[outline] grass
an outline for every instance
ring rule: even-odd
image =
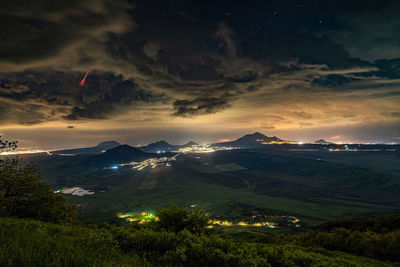
[[[228,163],[224,164],[221,164],[216,166],[216,168],[221,170],[222,171],[238,171],[247,170],[247,169],[235,163]]]
[[[391,266],[391,264],[342,252],[330,251],[319,248],[309,248],[293,245],[282,245],[249,243],[213,234],[209,235],[196,235],[184,230],[178,233],[151,230],[146,228],[140,229],[110,226],[61,225],[25,219],[0,218],[0,266],[7,266],[271,266]]]
[[[105,231],[78,226],[70,225],[59,225],[48,223],[44,223],[37,221],[7,218],[0,218],[0,266],[115,266],[122,262],[125,262],[133,265],[142,263],[138,257],[122,254],[118,247],[117,243],[114,239],[111,234]]]
[[[241,216],[242,210],[231,208],[237,203],[247,204],[263,210],[298,216],[311,225],[330,219],[376,213],[388,213],[398,210],[400,206],[400,176],[393,173],[382,172],[382,169],[368,169],[357,167],[357,162],[361,162],[370,156],[375,160],[381,154],[384,159],[391,157],[390,163],[386,163],[385,169],[396,168],[398,161],[393,155],[383,152],[353,154],[354,160],[349,159],[349,154],[342,155],[349,163],[334,162],[333,157],[340,158],[339,154],[324,152],[331,161],[317,160],[321,156],[321,152],[291,152],[280,150],[259,149],[226,151],[197,155],[186,154],[179,156],[173,166],[135,171],[128,168],[117,170],[90,170],[80,173],[69,167],[79,164],[64,162],[57,156],[53,163],[51,157],[40,158],[39,164],[45,168],[46,179],[53,181],[60,181],[69,186],[79,186],[96,191],[95,195],[80,197],[70,196],[71,201],[79,205],[80,218],[87,219],[115,221],[118,212],[152,210],[174,203],[187,207],[194,204],[216,216]],[[50,175],[60,175],[56,178],[46,178]],[[67,161],[75,159],[65,157]],[[46,170],[47,163],[51,163]]]
[[[273,210],[283,211],[287,214],[296,215],[303,217],[313,218],[315,223],[325,220],[341,217],[347,213],[360,214],[367,211],[367,209],[357,208],[343,208],[333,205],[327,205],[305,202],[286,198],[272,197],[256,194],[250,191],[235,189],[216,185],[204,184],[199,183],[195,186],[178,186],[172,190],[170,188],[153,190],[138,190],[134,182],[132,187],[128,184],[118,186],[105,193],[99,193],[91,196],[79,197],[74,198],[80,201],[84,200],[90,202],[87,206],[89,216],[91,217],[96,214],[89,211],[97,211],[114,216],[119,212],[134,210],[153,210],[157,207],[167,206],[171,203],[175,203],[187,207],[194,204],[203,209],[210,212],[214,215],[228,216],[229,206],[233,203],[237,202]]]

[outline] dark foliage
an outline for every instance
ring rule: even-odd
[[[22,163],[21,159],[14,157],[5,157],[0,160],[0,216],[26,218],[32,218],[47,221],[59,222],[72,221],[76,219],[76,213],[74,208],[68,204],[64,196],[54,194],[52,188],[43,180],[39,170],[36,166],[30,163],[26,164]]]
[[[161,209],[157,212],[159,220],[156,224],[158,228],[177,233],[185,229],[192,233],[201,233],[205,232],[209,219],[207,215],[202,211],[198,209],[192,210],[187,209],[180,207],[176,205],[171,205],[170,207],[165,209]]]
[[[313,229],[303,233],[297,234],[282,235],[277,237],[255,237],[252,242],[263,243],[293,245],[312,248],[322,248],[331,251],[340,251],[371,258],[388,261],[396,262],[400,262],[400,226],[399,221],[400,215],[396,215],[374,216],[365,218],[353,219],[346,219],[331,221],[323,224]]]
[[[344,228],[350,230],[368,231],[372,231],[378,233],[384,233],[391,232],[396,230],[400,230],[400,217],[399,213],[394,215],[373,216],[365,218],[349,219],[344,219],[329,221],[320,225],[315,228],[315,230],[324,231],[328,231],[332,230],[336,228]]]
[[[16,149],[18,145],[18,141],[12,141],[4,140],[3,141],[2,136],[0,133],[0,152],[5,151],[11,151]]]

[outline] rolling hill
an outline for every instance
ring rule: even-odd
[[[267,143],[274,142],[280,142],[285,141],[275,136],[271,137],[269,137],[265,135],[258,132],[256,132],[252,134],[247,134],[233,141],[227,142],[215,143],[211,145],[214,146],[235,147],[247,148],[251,148],[260,146],[263,142]]]
[[[314,140],[314,144],[329,145],[331,145],[335,143],[329,142],[323,139],[320,139],[315,141]]]
[[[85,160],[91,165],[96,165],[107,166],[134,161],[140,161],[155,155],[147,153],[139,149],[130,146],[125,144],[108,150],[101,154],[95,155]]]
[[[64,154],[72,154],[76,155],[85,154],[99,154],[107,150],[120,146],[120,143],[116,141],[104,141],[93,147],[87,147],[72,149],[67,149],[54,151],[51,153],[57,155]]]
[[[182,145],[173,145],[163,140],[156,142],[150,144],[146,146],[140,147],[140,149],[146,152],[151,153],[163,153],[175,151],[179,150],[180,148],[194,146],[194,145],[198,145],[196,142],[192,141]]]
[[[146,152],[153,153],[165,152],[169,152],[174,151],[180,148],[180,146],[178,145],[172,145],[167,142],[163,140],[153,143],[150,144],[146,146],[140,147],[140,149]]]

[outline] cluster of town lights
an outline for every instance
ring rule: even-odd
[[[273,228],[273,229],[278,227],[278,223],[270,221],[258,222],[244,222],[246,221],[233,222],[226,220],[211,219],[207,222],[209,223],[208,228],[213,228],[214,226],[235,227],[264,227]],[[160,219],[151,212],[144,211],[137,213],[133,213],[118,214],[118,218],[124,219],[128,222],[135,222],[141,224],[157,221]],[[291,217],[291,223],[293,223],[297,226],[300,221],[297,217]]]
[[[148,167],[154,168],[159,167],[170,167],[171,165],[170,161],[175,161],[178,155],[180,154],[173,155],[175,156],[170,157],[152,158],[144,160],[140,162],[130,162],[118,164],[117,164],[105,169],[119,169],[120,167],[129,166],[133,169],[140,170],[142,170]]]

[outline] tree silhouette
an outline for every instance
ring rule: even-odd
[[[14,157],[5,157],[0,159],[0,216],[10,217],[31,218],[47,221],[60,222],[70,221],[75,221],[76,217],[76,213],[75,208],[67,203],[67,199],[61,195],[54,194],[52,188],[43,179],[38,168],[32,163],[23,164],[20,158]]]
[[[0,135],[0,152],[6,152],[15,150],[17,147],[18,141],[11,141],[5,140],[3,139],[1,133]]]
[[[159,219],[157,223],[158,227],[165,230],[173,232],[179,232],[185,229],[193,233],[201,233],[205,232],[208,224],[209,219],[207,215],[202,211],[198,209],[192,210],[185,208],[172,204],[170,207],[158,210],[157,214]]]
[[[32,218],[46,221],[61,222],[74,222],[77,216],[75,207],[68,204],[67,200],[64,196],[54,194],[51,186],[44,181],[39,169],[32,163],[23,163],[21,158],[17,156],[2,156],[0,159],[0,216],[9,217]],[[3,140],[0,135],[0,152],[8,152],[17,149],[17,141],[11,141]]]

